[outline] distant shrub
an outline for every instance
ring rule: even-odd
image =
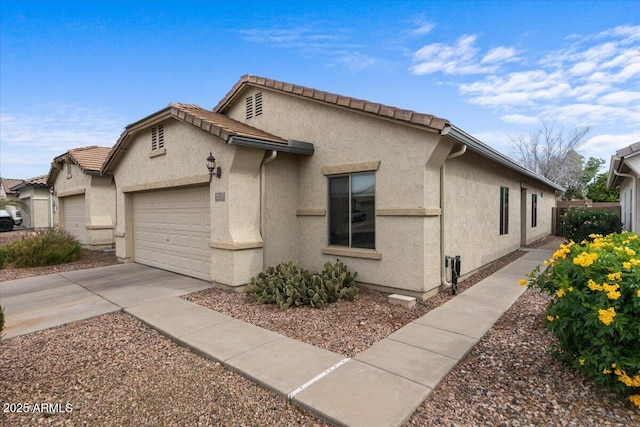
[[[622,231],[622,224],[618,215],[616,212],[607,210],[596,210],[572,207],[568,209],[563,218],[563,233],[565,237],[575,242],[581,242],[584,240],[591,240],[588,236],[595,234],[604,236],[613,233],[618,233]]]
[[[4,266],[9,267],[22,268],[54,265],[74,261],[80,258],[82,249],[81,245],[74,236],[67,232],[59,229],[43,229],[31,234],[22,236],[12,241],[4,247]]]
[[[351,274],[346,266],[338,259],[334,265],[330,262],[325,263],[323,272],[319,274],[300,268],[291,261],[287,263],[282,263],[275,267],[269,267],[266,271],[251,279],[251,286],[248,294],[255,302],[269,304],[278,304],[279,308],[286,309],[292,306],[310,305],[316,308],[321,308],[330,303],[343,299],[353,301],[358,292],[355,286],[355,280],[357,273]]]

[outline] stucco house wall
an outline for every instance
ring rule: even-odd
[[[262,93],[263,115],[247,120],[243,102],[237,102],[224,113],[235,119],[277,135],[314,144],[315,150],[313,157],[299,159],[297,178],[297,228],[290,227],[285,241],[297,240],[297,262],[310,269],[318,269],[328,260],[343,258],[350,268],[359,272],[358,280],[383,287],[408,289],[420,293],[432,290],[439,285],[439,245],[425,245],[425,240],[439,232],[439,167],[444,149],[453,147],[453,143],[444,143],[438,148],[439,136],[433,133],[314,102],[251,87],[242,98]],[[328,177],[349,171],[368,163],[375,172],[375,250],[327,246],[327,223]],[[431,165],[432,157],[439,159]],[[267,213],[273,208],[269,203]],[[412,211],[422,210],[417,214]]]
[[[327,260],[343,259],[353,271],[358,271],[358,280],[382,289],[427,298],[440,288],[443,263],[442,240],[446,255],[463,255],[463,275],[551,232],[551,208],[555,203],[555,185],[520,167],[440,118],[275,82],[280,87],[294,88],[289,92],[259,84],[244,84],[242,79],[212,111],[188,104],[174,104],[126,127],[101,169],[103,174],[113,174],[116,185],[116,254],[121,260],[136,261],[135,217],[138,195],[205,187],[209,197],[210,241],[206,251],[211,262],[209,279],[214,283],[238,289],[265,268],[290,259],[311,270],[319,270]],[[373,175],[373,183],[361,188],[356,204],[338,191],[336,206],[345,209],[344,227],[360,230],[364,240],[375,234],[373,248],[359,248],[329,244],[330,180],[340,176],[355,177],[363,173]],[[499,235],[500,186],[510,188],[509,234]],[[164,129],[164,148],[151,150],[152,128],[161,125]],[[221,178],[210,177],[204,163],[211,152],[222,170]],[[531,194],[539,195],[537,227],[531,227]],[[452,153],[465,153],[448,159]]]
[[[609,174],[607,186],[611,188],[619,187],[620,191],[621,215],[621,220],[626,231],[640,232],[640,141],[617,151],[611,158]]]
[[[26,204],[28,207],[27,211],[22,210],[23,223],[22,225],[27,228],[46,228],[51,227],[50,212],[50,196],[49,189],[47,188],[28,186],[28,187],[21,189],[18,199]]]
[[[84,223],[85,231],[80,238],[80,243],[89,248],[95,250],[114,247],[114,231],[116,219],[115,186],[112,175],[101,176],[98,167],[92,165],[101,164],[108,150],[104,147],[91,146],[73,149],[54,159],[49,175],[48,184],[54,188],[54,196],[53,203],[55,207],[53,217],[55,226],[66,228],[65,219],[65,201],[72,197],[76,199],[81,196],[84,200]],[[71,156],[78,156],[76,160],[72,160]]]

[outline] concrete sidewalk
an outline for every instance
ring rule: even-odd
[[[204,356],[217,361],[288,399],[332,424],[350,426],[398,426],[403,424],[434,388],[471,349],[526,289],[518,285],[518,280],[526,276],[545,259],[551,257],[553,250],[535,249],[444,304],[405,326],[352,359],[297,341],[221,314],[177,297],[170,297],[138,305],[125,310],[164,334]]]
[[[187,294],[211,287],[211,283],[139,264],[132,263],[58,273],[0,283],[0,300],[5,310],[5,339],[120,310],[124,308],[169,297]]]

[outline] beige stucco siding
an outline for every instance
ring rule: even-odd
[[[443,153],[435,151],[439,136],[419,129],[278,93],[263,90],[263,115],[245,120],[244,102],[238,102],[226,112],[232,118],[286,138],[313,143],[315,148],[313,157],[299,157],[297,167],[297,228],[280,226],[280,233],[270,234],[265,245],[286,248],[266,253],[268,265],[287,260],[292,241],[297,242],[295,254],[299,263],[310,269],[320,269],[327,260],[335,260],[338,256],[322,253],[328,242],[328,176],[323,172],[323,168],[356,166],[367,163],[375,164],[375,210],[423,210],[437,211],[439,207],[439,162],[429,163],[434,155],[442,157]],[[375,250],[371,256],[381,259],[371,259],[347,255],[339,256],[351,269],[358,272],[360,281],[390,288],[403,288],[418,292],[426,292],[438,286],[438,263],[431,260],[439,253],[437,245],[424,246],[424,242],[439,231],[437,216],[429,217],[420,214],[400,216],[376,216]],[[286,191],[272,195],[286,201],[286,194],[293,190],[294,183],[290,179]],[[252,89],[241,96],[243,100],[259,91]],[[291,212],[293,199],[280,209]],[[271,238],[281,240],[276,244],[271,242]],[[271,228],[275,222],[270,220]]]
[[[298,191],[297,180],[297,158],[293,155],[278,152],[276,159],[264,165],[264,180],[262,184],[265,204],[262,208],[262,238],[264,242],[264,259],[265,266],[272,266],[284,261],[292,260],[297,262],[299,249],[297,228],[298,224],[296,215]]]
[[[98,176],[85,174],[78,165],[71,163],[71,174],[67,173],[68,161],[62,164],[53,184],[55,192],[55,202],[57,206],[57,211],[54,216],[54,223],[65,229],[65,197],[83,196],[85,201],[84,223],[86,228],[82,243],[92,249],[112,247],[114,243],[114,231],[116,220],[116,191],[112,176]]]
[[[36,187],[28,187],[21,190],[20,191],[19,199],[26,204],[28,208],[26,211],[22,210],[23,225],[28,228],[43,228],[51,226],[50,211],[50,193],[48,188]]]
[[[133,242],[135,225],[132,209],[133,195],[140,192],[172,188],[176,191],[198,185],[208,185],[210,197],[210,238],[208,254],[211,258],[211,277],[213,281],[224,285],[237,286],[248,283],[251,277],[263,269],[263,244],[260,234],[260,165],[264,156],[263,150],[232,146],[211,134],[189,124],[174,119],[164,120],[164,151],[151,153],[151,127],[131,135],[126,150],[114,168],[114,177],[117,184],[117,210],[116,255],[123,260],[136,261]],[[222,171],[221,178],[210,178],[206,166],[206,159],[211,151]]]
[[[445,255],[461,255],[463,274],[470,272],[519,248],[522,244],[521,221],[526,224],[527,244],[551,233],[551,207],[555,206],[555,194],[551,188],[540,185],[469,150],[464,155],[447,161],[445,167],[445,196],[444,207],[445,229]],[[500,235],[500,187],[509,187],[509,225],[507,234]],[[531,194],[535,191],[538,196],[538,222],[535,228],[531,228]],[[522,196],[525,202],[523,211]]]

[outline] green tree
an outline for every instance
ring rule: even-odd
[[[601,166],[606,162],[602,159],[590,157],[587,161],[581,168],[581,172],[579,176],[572,185],[568,187],[562,198],[566,200],[589,198],[587,195],[588,189],[595,179]],[[581,155],[581,164],[583,158]]]
[[[587,190],[586,197],[596,202],[614,202],[619,201],[620,195],[619,188],[607,189],[608,173],[602,173],[597,175],[593,181],[588,185]]]

